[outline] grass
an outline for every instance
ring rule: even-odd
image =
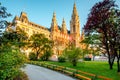
[[[110,71],[108,62],[102,62],[98,61],[100,62],[94,61],[90,61],[80,62],[76,65],[78,66],[73,67],[75,66],[72,66],[72,64],[68,62],[62,63],[57,62],[47,61],[47,63],[52,64],[63,66],[76,69],[79,70],[91,73],[98,75],[104,76],[110,78],[114,80],[119,80],[120,78],[120,73],[117,73],[117,64],[115,63],[113,67],[113,70],[111,70]]]

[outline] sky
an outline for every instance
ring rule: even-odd
[[[8,12],[12,14],[12,16],[6,19],[10,22],[12,22],[13,18],[17,15],[18,16],[20,16],[20,13],[23,12],[27,13],[27,14],[29,21],[30,21],[45,27],[50,28],[52,20],[53,14],[54,11],[56,14],[57,22],[60,27],[62,24],[63,17],[65,19],[66,23],[67,29],[70,30],[70,22],[73,9],[74,1],[76,4],[77,10],[79,15],[80,23],[80,27],[82,28],[86,23],[88,15],[90,12],[90,10],[94,4],[100,1],[103,1],[101,0],[0,0],[0,2],[3,4],[1,5],[6,7]],[[120,0],[116,0],[116,4],[120,7]]]

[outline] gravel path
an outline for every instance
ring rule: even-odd
[[[70,77],[55,71],[53,71],[49,69],[44,68],[39,66],[28,64],[27,64],[25,68],[21,70],[25,71],[25,72],[28,76],[29,80],[77,80],[75,79]]]

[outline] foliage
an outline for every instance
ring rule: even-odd
[[[79,43],[85,43],[86,44],[86,48],[83,50],[83,54],[92,54],[93,55],[93,59],[94,61],[94,57],[99,54],[100,54],[101,48],[101,43],[99,39],[99,34],[95,33],[91,33],[93,34],[90,34],[84,37],[86,38]]]
[[[27,75],[23,72],[21,72],[12,80],[29,80]]]
[[[4,45],[2,44],[6,45],[4,44],[9,45],[11,45],[9,46],[13,45],[20,48],[23,46],[25,46],[27,43],[24,41],[27,40],[27,37],[24,32],[20,31],[20,33],[15,31],[11,31],[13,32],[4,32],[3,36],[1,37],[0,38],[0,43],[1,41],[0,45]]]
[[[13,47],[11,53],[9,50],[6,54],[5,52],[0,53],[0,79],[5,80],[9,80],[7,79],[11,80],[19,74],[20,70],[21,66],[22,67],[26,60],[25,56],[23,54],[22,55],[18,49],[13,49]]]
[[[78,48],[72,47],[71,49],[67,49],[65,53],[68,60],[70,62],[74,65],[72,66],[76,66],[78,61],[79,60],[81,55],[82,55],[81,52],[82,51]]]
[[[66,58],[62,56],[59,56],[58,58],[58,62],[66,62]]]
[[[11,80],[15,79],[19,74],[20,76],[21,71],[20,69],[24,64],[26,61],[26,60],[25,56],[21,53],[20,52],[19,48],[24,45],[20,45],[22,44],[24,39],[22,38],[24,37],[20,32],[19,34],[16,32],[5,32],[0,38],[0,80]],[[5,7],[1,6],[1,2],[0,4],[0,29],[4,29],[5,27],[9,25],[9,23],[7,23],[7,21],[3,18],[6,18],[12,15],[10,14],[6,11],[7,9]]]
[[[6,7],[2,6],[0,2],[0,29],[4,29],[6,27],[7,23],[7,21],[3,19],[8,17],[11,16],[11,14],[7,12],[7,11]]]
[[[46,57],[46,59],[50,56],[51,56],[52,43],[53,42],[47,39],[49,38],[46,38],[44,34],[33,34],[30,38],[30,46],[35,53],[36,53],[37,59],[40,57],[41,54],[43,57]]]
[[[42,61],[48,61],[49,57],[52,55],[52,51],[45,51],[45,53],[41,55],[43,56],[40,57]]]
[[[84,60],[87,61],[91,61],[91,58],[87,57],[85,57]]]
[[[120,41],[119,43],[120,37],[120,31],[119,33],[120,27],[120,11],[115,7],[118,5],[116,5],[114,0],[104,0],[100,2],[95,4],[92,8],[90,14],[88,16],[88,20],[84,28],[85,30],[85,34],[88,35],[93,33],[97,33],[101,36],[98,37],[100,37],[99,41],[100,40],[102,44],[102,46],[101,46],[105,53],[107,53],[109,62],[110,69],[112,69],[113,64],[114,62],[115,56],[117,57],[118,65],[118,72],[120,71],[119,62],[120,56],[119,58],[120,54],[119,55],[120,51],[120,46],[119,48]]]
[[[31,52],[30,54],[29,52],[29,59],[32,60],[36,60],[37,57],[35,53]]]
[[[25,58],[24,54],[20,53],[19,46],[18,38],[16,33],[5,33],[1,38],[1,42],[2,42],[0,46],[1,50],[0,48],[0,79],[5,80],[9,80],[7,79],[12,80],[14,79],[12,78],[15,78],[20,73],[20,69],[24,64],[26,61],[26,56]]]

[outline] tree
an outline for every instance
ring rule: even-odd
[[[7,7],[1,6],[1,2],[0,4],[0,29],[4,29],[6,27],[7,23],[6,19],[5,21],[4,19],[12,15],[6,11],[8,10],[5,8]]]
[[[80,57],[82,54],[81,55],[81,50],[78,48],[73,47],[70,49],[66,49],[65,52],[65,56],[67,57],[68,61],[72,63],[74,65],[72,66],[77,66],[77,63],[80,58]]]
[[[4,19],[6,18],[10,16],[11,16],[11,14],[7,12],[7,11],[6,7],[2,6],[0,2],[0,30],[1,32],[3,28],[4,29],[7,25],[7,21]],[[3,38],[0,38],[0,47],[1,45],[2,42],[1,42]]]
[[[16,47],[13,48],[9,47],[9,50],[5,49],[8,51],[4,52],[4,51],[0,53],[0,79],[3,80],[13,80],[16,76],[20,75],[19,76],[22,76],[20,74],[21,72],[20,68],[23,66],[26,61],[26,57],[21,53],[20,53],[19,49],[15,48]],[[5,47],[7,47],[6,45]]]
[[[18,34],[15,32],[5,32],[1,38],[0,36],[0,43],[1,41],[0,46],[0,65],[1,63],[0,68],[0,79],[5,80],[9,80],[7,79],[12,80],[13,80],[13,79],[18,77],[15,77],[21,74],[21,70],[20,69],[24,64],[26,62],[26,58],[24,54],[21,53],[19,48],[21,48],[18,46],[22,45],[19,43],[22,43],[23,40],[19,40],[21,39],[20,35],[22,34]]]
[[[44,53],[41,57],[41,58],[43,61],[47,61],[52,54],[52,51],[53,41],[47,39],[49,38],[45,38],[44,41],[43,51]]]
[[[37,58],[36,54],[34,52],[30,52],[32,53],[29,53],[29,59],[35,61]]]
[[[17,80],[19,76],[20,77],[23,77],[23,74],[20,69],[24,64],[26,61],[26,57],[21,53],[19,47],[17,47],[21,44],[19,44],[20,40],[21,42],[23,41],[19,39],[24,36],[19,36],[22,34],[18,34],[15,32],[6,32],[1,36],[0,37],[0,79],[3,80],[12,80],[16,78]],[[0,4],[0,29],[2,29],[6,28],[6,27],[8,24],[6,20],[3,19],[6,18],[12,15],[6,12],[8,11],[6,11],[7,9]],[[27,80],[27,78],[25,79]]]
[[[5,80],[9,80],[7,79],[12,80],[15,78],[18,78],[20,75],[21,74],[22,76],[20,68],[23,66],[26,61],[26,59],[25,55],[20,52],[20,48],[23,46],[26,46],[24,45],[23,44],[25,39],[26,41],[26,38],[24,38],[25,36],[21,34],[23,33],[11,32],[5,32],[1,38],[0,36],[0,43],[1,41],[0,46],[0,65],[1,63],[0,68],[0,79]]]
[[[120,35],[119,34],[118,30],[120,26],[120,24],[118,24],[120,21],[120,14],[118,10],[116,9],[117,5],[116,6],[115,1],[111,0],[104,0],[101,2],[97,3],[93,6],[89,15],[88,14],[88,19],[86,25],[84,27],[86,36],[87,35],[94,33],[98,33],[100,36],[99,35],[100,39],[98,40],[100,40],[103,46],[101,46],[106,52],[108,56],[108,62],[110,66],[110,69],[113,69],[113,65],[115,57],[116,56],[118,60],[118,65],[119,63],[119,58],[120,58],[118,54],[118,48],[119,50],[118,46],[120,43],[119,44],[117,40]],[[120,72],[120,70],[118,67],[118,72]]]
[[[93,56],[93,60],[94,62],[94,57],[99,54],[100,48],[100,43],[101,43],[99,39],[99,34],[92,33],[94,34],[90,34],[84,37],[86,38],[79,43],[85,43],[86,44],[86,48],[82,51],[85,52],[83,54],[87,54],[91,53]],[[86,53],[86,52],[87,52],[88,53]]]
[[[36,61],[40,56],[41,55],[42,56],[43,54],[45,56],[46,55],[46,59],[44,60],[47,60],[50,55],[49,51],[50,53],[51,51],[52,45],[52,41],[48,40],[48,38],[46,38],[44,34],[33,34],[30,38],[30,46],[32,49],[36,54],[37,58]],[[45,53],[45,54],[44,54],[44,53]]]

